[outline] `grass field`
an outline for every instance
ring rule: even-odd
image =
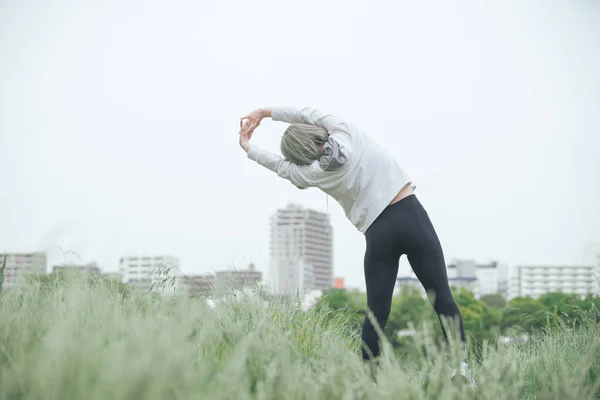
[[[123,296],[109,286],[76,282],[49,287],[31,286],[21,294],[5,292],[0,295],[0,400],[27,399],[341,399],[452,399],[460,398],[498,399],[596,399],[600,372],[599,331],[597,324],[591,321],[578,329],[562,327],[532,343],[485,349],[482,359],[474,360],[473,369],[479,387],[476,393],[451,385],[448,378],[449,368],[445,357],[424,355],[420,363],[414,364],[402,359],[385,358],[381,368],[378,387],[374,386],[359,356],[359,344],[342,320],[326,321],[325,314],[312,311],[304,312],[289,304],[266,304],[256,295],[229,296],[212,308],[205,305],[201,299],[173,298],[160,300],[139,294]],[[424,331],[423,347],[428,348],[431,341]]]

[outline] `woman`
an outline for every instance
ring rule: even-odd
[[[240,119],[240,144],[249,158],[278,174],[300,188],[317,187],[339,202],[351,222],[366,237],[366,250],[364,264],[368,307],[382,331],[388,319],[401,255],[406,254],[412,268],[424,288],[434,295],[433,306],[439,317],[458,322],[461,341],[466,343],[461,315],[450,291],[443,252],[435,230],[424,208],[414,194],[410,178],[390,154],[354,125],[336,116],[330,115],[313,108],[276,107],[258,109]],[[280,142],[283,158],[250,144],[251,136],[263,118],[290,123]],[[363,349],[362,354],[364,360],[376,360],[380,353],[379,337],[370,319],[366,316],[362,330]],[[473,387],[474,383],[467,361],[466,354],[458,373],[454,370],[451,377],[461,376]],[[449,340],[443,324],[444,339]]]

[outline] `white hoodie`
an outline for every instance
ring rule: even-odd
[[[292,107],[279,107],[271,109],[271,118],[275,121],[280,121],[292,124],[310,124],[324,128],[330,136],[324,156],[309,165],[297,165],[275,154],[251,145],[247,154],[250,159],[271,170],[300,188],[317,187],[332,197],[341,205],[352,224],[364,234],[371,224],[405,185],[411,183],[410,178],[397,163],[391,154],[355,126],[337,116],[329,115],[310,107],[300,109]]]

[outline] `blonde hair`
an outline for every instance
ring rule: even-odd
[[[281,151],[284,157],[295,164],[302,165],[306,165],[310,164],[319,158],[323,154],[323,150],[322,146],[327,142],[329,135],[326,130],[318,126],[303,124],[292,124],[285,131],[281,140]]]

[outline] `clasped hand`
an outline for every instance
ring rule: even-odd
[[[263,118],[268,117],[268,110],[262,109],[258,109],[240,118],[240,122],[239,143],[242,148],[247,152],[249,151],[249,142],[255,129],[259,126]]]

